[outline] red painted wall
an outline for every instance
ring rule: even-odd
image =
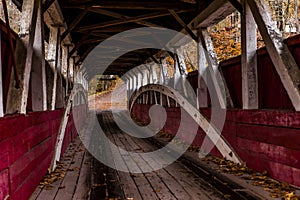
[[[57,111],[36,112],[25,115],[17,115],[0,118],[0,199],[4,199],[9,194],[11,200],[24,200],[28,199],[46,173],[50,165],[57,136],[58,131],[63,113],[63,110],[55,110]],[[70,142],[75,138],[77,134],[71,114],[68,122],[63,145],[62,154],[66,150]],[[81,109],[82,117],[84,117],[86,107],[82,105],[74,109]]]
[[[227,111],[226,119],[222,134],[225,138],[232,146],[244,162],[251,168],[261,172],[267,170],[270,176],[276,179],[288,182],[296,186],[300,186],[300,142],[300,113],[291,111],[247,111],[239,109],[235,109]],[[163,129],[165,132],[176,134],[180,123],[181,114],[179,108],[167,108],[167,120]],[[144,122],[149,122],[148,110],[150,105],[135,104],[133,111],[133,115]],[[201,146],[205,135],[205,133],[199,128],[196,136],[192,145]],[[195,123],[192,118],[183,113],[184,123]],[[209,119],[210,109],[203,109],[202,111]],[[219,156],[221,155],[215,147],[210,153]],[[190,130],[186,130],[187,135]]]

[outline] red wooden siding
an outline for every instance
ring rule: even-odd
[[[46,173],[51,161],[59,127],[63,113],[63,110],[55,110],[57,111],[36,112],[25,115],[18,115],[0,118],[0,199],[4,199],[9,194],[12,199],[24,200],[28,198],[37,186],[42,178]],[[62,154],[66,150],[70,142],[76,137],[77,133],[71,113],[68,123],[63,145]],[[75,108],[81,110],[81,118],[85,117],[86,105],[82,105]]]

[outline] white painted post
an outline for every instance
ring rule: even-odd
[[[61,121],[55,146],[54,153],[51,164],[50,169],[50,171],[54,171],[57,165],[57,161],[61,160],[60,159],[61,152],[64,138],[67,124],[69,116],[70,116],[71,109],[73,100],[74,92],[75,89],[73,88],[68,100],[67,106],[66,106],[63,117]]]
[[[3,117],[4,115],[4,109],[3,94],[3,87],[2,72],[3,67],[2,66],[2,32],[0,28],[0,117]]]
[[[46,72],[45,55],[44,38],[44,34],[43,17],[41,1],[39,1],[38,6],[37,4],[38,10],[35,34],[33,46],[34,52],[34,56],[31,73],[32,103],[32,110],[35,111],[43,111],[47,110],[47,99],[46,76]]]
[[[207,68],[207,63],[205,54],[205,50],[200,42],[198,42],[197,45],[197,50],[198,56],[197,54],[198,66],[198,79],[197,98],[197,109],[202,108],[208,107],[208,99],[207,101],[208,94],[207,87],[205,82],[207,81],[206,77],[207,73],[205,73]],[[199,40],[200,41],[201,39],[200,34],[201,36],[201,29],[198,29],[197,32]]]
[[[57,79],[58,73],[57,69],[58,63],[60,43],[60,28],[55,28],[51,27],[50,30],[50,36],[48,58],[52,63],[54,76],[53,81],[52,93],[51,104],[51,110],[55,110],[56,101],[57,85]],[[54,48],[55,46],[55,50]]]
[[[24,39],[24,43],[27,44],[27,52],[24,71],[23,75],[24,74],[22,82],[22,87],[23,85],[21,100],[20,113],[25,114],[26,114],[27,102],[28,98],[29,86],[30,77],[32,64],[33,64],[33,52],[34,54],[33,46],[35,35],[36,24],[37,16],[38,5],[40,2],[40,0],[30,1],[32,0],[25,0],[24,2],[23,0],[22,14],[24,11],[25,15],[22,19],[23,19],[21,24],[23,24],[24,28],[24,30],[23,28],[24,34],[29,34],[29,37],[25,37]]]
[[[178,66],[181,72],[180,75],[181,73],[181,80],[183,92],[186,98],[187,96],[188,98],[188,94],[186,86],[186,80],[187,82],[186,78],[188,73],[187,70],[187,68],[185,63],[184,56],[182,50],[183,49],[177,48],[176,51],[176,53],[178,57]]]
[[[181,75],[180,73],[179,66],[178,56],[174,55],[174,72],[173,76],[174,84],[173,86],[175,90],[176,89],[178,88],[177,84],[179,83]]]
[[[147,67],[144,65],[143,74],[143,86],[147,85],[148,83],[149,85],[149,80],[148,71]]]
[[[207,63],[208,63],[208,67],[217,95],[219,102],[221,108],[225,109],[228,105],[229,107],[233,107],[233,103],[225,80],[222,72],[220,68],[219,70],[219,65],[215,50],[214,51],[213,43],[209,34],[207,30],[208,29],[203,29],[200,33],[201,40],[199,41],[202,45],[205,50],[205,54]],[[222,91],[226,92],[225,93],[224,95]],[[219,77],[218,75],[217,71],[218,73],[219,71]]]
[[[164,59],[161,61],[161,65],[163,73],[164,79],[166,84],[168,84],[168,82],[170,78],[168,71],[168,67],[167,64],[166,59]]]
[[[157,84],[158,82],[158,78],[156,69],[156,65],[154,62],[151,66],[150,64],[150,69],[152,76],[152,82],[153,84]]]
[[[243,105],[243,109],[258,109],[258,88],[257,65],[257,57],[256,53],[257,45],[257,37],[256,24],[248,4],[245,0],[243,6],[244,7],[241,20],[242,34],[242,54],[241,58],[242,62],[242,91]]]
[[[272,19],[265,3],[263,0],[247,0],[248,3],[263,39],[266,45],[267,50],[283,84],[287,92],[296,111],[300,111],[300,91],[299,87],[300,83],[300,71],[296,62],[289,50],[286,44],[284,44],[282,36],[275,23]]]

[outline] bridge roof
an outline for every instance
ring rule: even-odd
[[[75,45],[70,54],[74,54],[75,50],[80,57],[78,63],[82,62],[95,47],[101,42],[114,35],[130,29],[145,27],[161,27],[170,29],[187,34],[192,35],[189,30],[193,31],[198,26],[206,27],[222,19],[234,10],[233,6],[226,0],[216,0],[214,1],[208,0],[129,0],[125,1],[121,0],[89,0],[85,1],[79,0],[58,0],[62,13],[68,28],[62,35],[63,39],[70,33],[72,41]],[[155,54],[160,50],[154,49],[140,49],[123,55],[113,62],[106,71],[107,74],[121,74],[138,65],[145,63],[150,56]],[[123,41],[118,41],[118,44],[125,45],[133,41],[131,37]],[[151,35],[146,35],[151,41],[160,43],[160,40]],[[108,53],[99,58],[103,60],[107,59],[114,52],[106,51]]]

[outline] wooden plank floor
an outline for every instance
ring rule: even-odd
[[[81,199],[105,199],[148,200],[163,199],[161,200],[178,199],[186,200],[191,199],[209,200],[207,199],[226,199],[223,194],[217,191],[210,185],[178,161],[163,169],[148,173],[142,173],[136,174],[117,171],[105,166],[90,155],[86,150],[78,138],[70,146],[67,152],[61,162],[59,172],[55,175],[61,177],[53,183],[47,179],[51,179],[51,175],[46,176],[45,179],[32,195],[30,200],[58,200]],[[158,149],[150,143],[142,139],[132,137],[122,132],[113,121],[110,113],[106,112],[98,117],[102,127],[105,126],[106,133],[114,143],[128,151],[143,152],[148,152]],[[130,154],[122,154],[122,162],[129,168],[140,168],[143,164],[143,168],[155,164],[156,160],[148,158],[141,162],[128,164],[125,160],[137,160]]]

